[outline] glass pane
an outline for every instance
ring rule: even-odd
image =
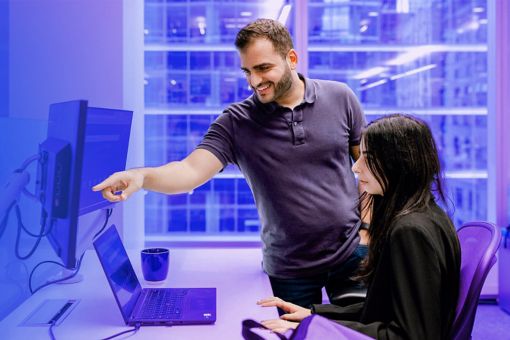
[[[307,37],[293,37],[308,43],[308,77],[346,82],[359,98],[369,120],[393,112],[404,112],[418,115],[430,124],[438,146],[447,180],[448,193],[455,207],[456,226],[470,219],[486,219],[487,175],[487,0],[454,0],[447,2],[438,0],[378,1],[308,0],[307,14],[308,20]],[[145,41],[148,47],[145,53],[145,105],[148,110],[162,111],[161,115],[150,114],[145,117],[145,156],[147,165],[159,165],[185,157],[200,142],[210,123],[231,103],[243,100],[253,94],[240,69],[239,57],[233,45],[238,29],[259,17],[276,17],[285,1],[173,0],[145,0]],[[260,227],[251,191],[235,165],[228,165],[214,180],[187,194],[167,196],[152,193],[146,196],[147,233],[193,233],[254,235]],[[294,32],[294,6],[287,26]]]
[[[167,199],[166,195],[150,192],[145,197],[145,229],[147,234],[159,234],[166,233],[168,226],[166,220],[166,215],[160,213],[161,207],[165,207]]]
[[[440,156],[444,174],[447,199],[447,204],[444,208],[450,213],[454,223],[457,227],[468,221],[487,219],[487,137],[487,115],[427,115],[418,116],[428,123],[433,132]],[[383,116],[379,115],[370,115],[366,117],[369,122]]]
[[[147,42],[154,43],[163,42],[166,34],[164,20],[164,11],[160,8],[162,8],[161,4],[155,3],[146,3],[144,15],[145,15],[144,25],[145,41]]]
[[[178,107],[185,111],[190,109],[190,105],[194,105],[200,108],[208,107],[215,110],[219,113],[229,104],[246,98],[252,93],[240,68],[237,52],[220,52],[216,51],[206,52],[185,52],[147,51],[145,57],[145,101],[147,108],[174,109]]]
[[[487,52],[431,52],[424,48],[420,53],[414,53],[412,49],[408,52],[311,52],[309,62],[309,77],[316,78],[334,80],[347,83],[359,97],[365,109],[387,107],[418,108],[443,106],[448,107],[478,107],[487,105]]]
[[[167,69],[170,70],[187,70],[188,68],[188,52],[168,52],[167,55]],[[157,55],[164,56],[164,53],[156,52],[152,52],[148,54],[151,55]],[[146,69],[149,64],[150,63],[146,63]]]
[[[373,1],[357,2],[337,0],[309,0],[308,34],[310,43],[326,45],[332,44],[382,44],[395,43],[399,44],[474,43],[486,43],[487,29],[486,0],[470,1],[454,0],[446,3],[442,0],[422,1],[417,0],[382,2]]]
[[[188,223],[188,210],[186,209],[181,209],[169,208],[168,223],[168,227],[167,231],[170,232],[184,232],[188,231],[187,225]]]
[[[166,33],[166,40],[169,42],[186,42],[188,38],[188,17],[187,10],[186,6],[181,5],[177,5],[167,6],[166,11],[166,18],[167,22]],[[164,7],[161,8],[164,10]]]
[[[239,209],[238,216],[238,223],[237,232],[252,233],[258,234],[260,227],[260,223],[258,217],[257,210],[253,208],[251,209]]]
[[[438,146],[445,173],[449,196],[455,208],[454,219],[457,226],[468,220],[486,218],[487,179],[487,28],[486,1],[450,1],[398,1],[382,4],[375,2],[353,2],[330,0],[310,0],[308,8],[309,22],[308,30],[309,64],[309,77],[328,79],[347,83],[357,95],[371,120],[383,113],[402,112],[418,115],[431,126]]]
[[[465,222],[477,220],[487,220],[487,180],[483,179],[449,179],[447,183],[447,189],[449,197],[452,199],[453,207],[449,207],[455,227],[459,227]]]

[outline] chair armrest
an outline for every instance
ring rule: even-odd
[[[330,303],[340,306],[346,306],[361,302],[362,302],[366,299],[367,289],[365,288],[355,288],[353,289],[345,290],[335,295],[330,297]]]

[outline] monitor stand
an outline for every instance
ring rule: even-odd
[[[48,281],[53,281],[62,280],[58,282],[54,282],[57,284],[71,284],[81,282],[83,279],[83,275],[79,273],[74,276],[67,279],[64,278],[71,276],[74,272],[74,270],[71,270],[66,268],[62,268],[62,269],[49,279]]]

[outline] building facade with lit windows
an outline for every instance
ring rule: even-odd
[[[487,39],[487,1],[427,1],[421,0],[371,1],[310,0],[306,1],[169,1],[145,0],[145,162],[149,167],[184,158],[200,141],[210,124],[231,103],[240,101],[252,94],[241,71],[237,54],[233,44],[237,30],[259,17],[279,18],[286,4],[290,11],[286,23],[292,35],[300,58],[301,72],[309,77],[340,81],[349,85],[360,99],[368,121],[388,113],[401,112],[416,114],[431,125],[441,154],[455,224],[459,226],[465,221],[487,219]],[[170,196],[148,193],[145,200],[146,235],[160,236],[169,234],[182,236],[215,235],[234,236],[242,240],[258,237],[259,226],[257,213],[250,189],[237,169],[231,165],[212,180],[188,194]]]

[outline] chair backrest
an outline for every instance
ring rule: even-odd
[[[456,309],[456,314],[452,329],[451,338],[455,340],[465,340],[470,339],[479,298],[484,283],[489,271],[496,261],[495,255],[499,247],[501,235],[495,225],[487,222],[468,222],[458,229],[458,234],[461,250],[461,264],[459,296]]]

